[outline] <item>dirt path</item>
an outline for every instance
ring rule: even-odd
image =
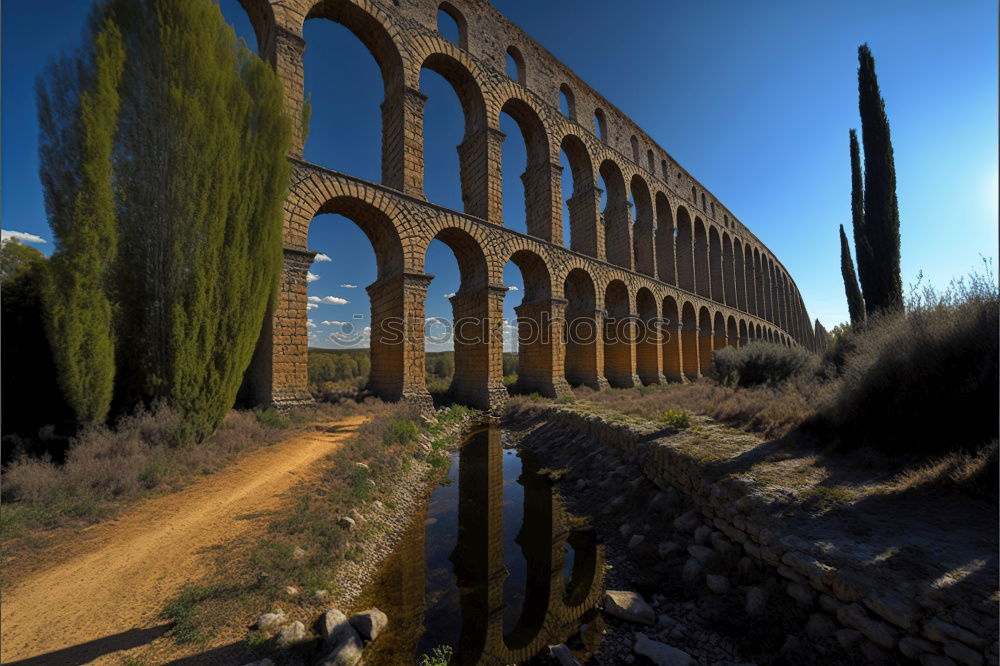
[[[255,529],[253,523],[238,517],[273,510],[281,505],[287,492],[310,471],[313,463],[336,450],[366,417],[356,415],[329,425],[339,427],[333,432],[310,432],[251,454],[223,472],[207,477],[176,493],[148,500],[129,510],[115,520],[89,528],[71,542],[32,555],[31,572],[18,578],[4,591],[0,611],[0,659],[5,665],[19,659],[31,664],[61,664],[82,663],[117,646],[127,648],[146,642],[163,630],[156,614],[184,585],[199,579],[211,562],[210,548],[228,543]]]

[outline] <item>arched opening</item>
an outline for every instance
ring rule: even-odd
[[[701,195],[701,208],[703,211],[707,211],[708,209],[707,207],[706,196],[704,192],[702,192]]]
[[[759,341],[763,338],[762,333],[762,328],[760,324],[756,324],[755,327],[755,339]]]
[[[309,45],[302,57],[304,95],[312,109],[303,152],[304,159],[373,182],[400,188],[403,148],[400,136],[403,116],[383,114],[381,109],[392,101],[402,87],[403,71],[402,60],[391,37],[376,19],[357,6],[347,2],[321,2],[311,9],[303,26],[303,37]],[[349,67],[329,67],[330,62],[351,63]],[[344,97],[343,90],[352,90],[352,95]]]
[[[594,175],[592,162],[585,145],[581,139],[574,135],[567,135],[561,142],[560,162],[563,166],[562,177],[562,193],[571,192],[571,196],[565,201],[564,214],[564,239],[568,235],[570,249],[595,258],[598,254],[598,197],[594,185]],[[572,187],[568,188],[565,183],[568,175],[572,180]]]
[[[649,172],[655,176],[655,159],[653,151],[650,148],[647,152],[647,167]]]
[[[502,296],[491,295],[485,255],[478,242],[463,229],[446,228],[439,231],[429,245],[425,257],[425,266],[432,263],[437,267],[447,269],[446,273],[433,279],[428,290],[426,313],[431,317],[439,316],[450,324],[440,343],[435,335],[428,335],[428,342],[438,343],[445,350],[450,340],[453,349],[454,371],[447,393],[453,400],[481,408],[489,408],[498,395],[506,395],[500,372],[503,364],[495,362],[502,359]],[[450,303],[450,313],[440,306],[436,299],[441,298]],[[453,288],[457,276],[458,289],[453,292],[441,293],[442,289]],[[451,268],[454,264],[446,258],[450,253],[457,264],[457,273]],[[449,248],[444,250],[435,240]]]
[[[478,85],[468,70],[456,60],[444,54],[431,54],[423,64],[420,79],[421,92],[427,96],[424,115],[423,177],[424,189],[428,201],[481,218],[488,218],[489,203],[488,188],[488,143],[490,139],[486,127],[484,102]],[[457,137],[460,141],[456,151],[454,142]],[[456,95],[460,105],[454,103]]]
[[[746,271],[743,246],[738,238],[733,240],[734,271],[736,286],[736,307],[743,311],[748,311],[746,296]]]
[[[684,374],[688,380],[695,381],[700,377],[699,348],[699,335],[697,318],[693,305],[689,302],[685,302],[682,308],[681,319],[681,324],[683,363]]]
[[[663,319],[662,324],[663,370],[665,377],[671,381],[683,381],[683,364],[681,354],[681,339],[680,316],[676,301],[672,296],[666,296],[663,301],[662,310]]]
[[[576,112],[575,97],[573,91],[566,83],[560,84],[559,97],[560,108],[564,116],[571,120],[576,121]]]
[[[520,392],[534,392],[551,397],[556,396],[558,386],[563,385],[563,369],[559,361],[553,339],[563,334],[555,327],[552,303],[551,277],[544,261],[535,253],[525,250],[519,250],[512,255],[505,269],[505,284],[508,289],[505,301],[505,319],[517,321],[511,336],[516,338],[517,379],[516,390]],[[522,296],[518,305],[514,306],[519,290]]]
[[[739,342],[736,318],[731,315],[727,318],[726,325],[727,344],[730,346],[739,346]]]
[[[696,187],[692,186],[691,189],[691,197],[693,207],[698,205],[697,199],[696,188]]]
[[[757,315],[757,294],[754,265],[754,257],[752,249],[749,244],[744,244],[744,251],[745,256],[744,263],[747,306],[746,310],[752,314]]]
[[[731,307],[738,307],[735,274],[733,245],[728,233],[723,232],[722,237],[722,269],[724,276],[724,281],[725,303]]]
[[[439,5],[437,17],[437,25],[439,33],[446,39],[456,44],[464,49],[468,49],[468,31],[467,22],[463,14],[449,2],[444,2]]]
[[[393,322],[405,320],[408,315],[403,309],[402,298],[404,286],[402,282],[403,249],[397,232],[388,215],[367,203],[350,197],[336,197],[321,205],[309,226],[308,246],[319,252],[306,275],[306,293],[308,353],[312,356],[308,368],[310,388],[314,393],[365,386],[384,399],[397,400],[407,392],[422,391],[422,377],[406,379],[405,374],[407,361],[414,354],[422,355],[422,342],[418,349],[398,343]]]
[[[596,292],[594,284],[589,275],[583,269],[575,268],[568,273],[564,283],[564,295],[567,301],[566,309],[565,358],[565,378],[572,386],[587,385],[598,390],[603,383],[599,366],[600,322],[596,307]]]
[[[638,140],[636,136],[632,135],[630,138],[630,142],[631,146],[633,162],[638,165],[640,162],[640,152]]]
[[[772,288],[773,282],[773,267],[768,256],[762,253],[761,261],[762,265],[763,287],[764,318],[770,322],[774,322],[773,311],[773,298],[774,296]]]
[[[725,319],[721,312],[716,311],[713,320],[713,350],[723,349],[727,345],[727,328]]]
[[[711,278],[709,266],[709,250],[707,234],[704,224],[700,217],[696,217],[694,226],[695,230],[694,248],[695,264],[695,284],[697,289],[697,293],[707,298],[711,298]]]
[[[607,126],[606,117],[602,109],[596,109],[594,113],[594,127],[596,136],[603,142],[607,144]]]
[[[712,354],[714,347],[714,338],[713,323],[711,315],[707,307],[702,306],[699,311],[698,324],[699,331],[698,340],[699,362],[699,369],[702,376],[706,376],[710,373],[712,361]]]
[[[755,247],[753,252],[754,275],[756,291],[756,305],[755,314],[761,318],[766,318],[766,306],[765,297],[764,278],[762,268],[761,255],[758,248]]]
[[[600,176],[603,181],[607,203],[603,211],[603,217],[605,228],[605,246],[606,258],[608,262],[628,269],[632,269],[632,248],[630,240],[630,217],[624,178],[621,171],[615,163],[606,159],[601,165],[599,170]]]
[[[636,311],[637,315],[635,336],[637,373],[642,383],[647,385],[661,382],[660,365],[660,358],[661,350],[659,313],[656,301],[651,291],[646,288],[639,288],[636,297]]]
[[[655,246],[657,271],[659,280],[671,284],[677,285],[675,259],[675,227],[669,203],[666,197],[661,191],[656,194],[656,219]]]
[[[744,319],[740,319],[739,324],[739,346],[745,346],[749,341],[749,335],[746,322]]]
[[[711,217],[713,220],[716,218],[715,205],[714,201],[710,203],[710,211]]]
[[[607,315],[604,330],[605,377],[612,387],[628,388],[635,386],[633,359],[633,330],[634,326],[627,287],[619,280],[613,280],[608,286],[605,293],[605,308]]]
[[[516,81],[522,85],[527,85],[525,60],[519,49],[516,46],[512,45],[507,48],[506,55],[506,71],[509,78]]]
[[[500,128],[507,136],[502,149],[502,196],[505,226],[545,240],[553,240],[552,175],[545,129],[535,110],[519,99],[510,99],[501,109]],[[519,135],[523,138],[523,142],[510,139]]]
[[[724,302],[725,297],[724,292],[724,281],[722,263],[722,255],[720,239],[718,231],[715,225],[710,225],[709,232],[709,259],[711,275],[711,298],[717,302]]]
[[[669,169],[668,164],[666,160],[661,160],[661,176],[663,181],[669,184],[670,179],[669,176]]]
[[[676,261],[679,286],[690,292],[695,292],[694,248],[693,225],[685,206],[679,206],[677,210],[677,232],[675,237],[676,245]]]
[[[652,201],[645,181],[637,175],[632,178],[630,186],[634,206],[635,220],[633,227],[633,246],[635,270],[655,278],[654,264],[653,223]]]

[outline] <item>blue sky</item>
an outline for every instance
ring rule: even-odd
[[[866,40],[871,46],[892,129],[901,213],[903,283],[908,286],[922,270],[925,281],[940,286],[980,265],[981,254],[997,264],[997,5],[983,0],[944,3],[921,0],[751,3],[648,0],[610,5],[602,0],[495,0],[497,7],[641,126],[722,201],[776,253],[798,283],[809,312],[829,327],[848,318],[839,266],[838,223],[850,227],[850,183],[847,131],[857,126],[856,48]],[[2,227],[50,240],[36,246],[48,253],[52,247],[37,174],[37,137],[33,85],[46,59],[78,41],[88,3],[77,0],[4,0],[2,62]],[[315,163],[372,180],[379,180],[381,79],[373,58],[353,35],[335,23],[319,20],[306,22],[305,82],[313,102],[312,132],[304,156]],[[311,311],[315,344],[329,346],[329,333],[341,328],[322,321],[349,321],[360,329],[368,324],[368,300],[363,288],[375,278],[374,255],[366,238],[352,222],[336,216],[322,216],[311,228],[309,246],[332,259],[314,264],[310,296],[347,300],[346,304],[320,304]],[[461,210],[456,147],[462,136],[461,110],[455,93],[437,74],[425,72],[426,189],[429,200]],[[504,208],[507,225],[524,230],[523,199],[519,177],[527,160],[517,124],[504,116]],[[428,295],[427,316],[449,317],[447,295],[458,288],[457,266],[449,250],[436,241],[427,253],[427,271],[435,275]],[[253,34],[236,0],[221,0],[224,15],[253,47]],[[511,263],[504,274],[507,285],[521,287],[519,272]],[[512,290],[504,310],[509,320],[520,297]]]

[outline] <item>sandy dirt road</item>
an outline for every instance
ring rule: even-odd
[[[0,656],[3,664],[82,664],[105,653],[145,643],[163,631],[163,621],[156,617],[166,602],[186,584],[199,580],[212,565],[213,553],[204,551],[231,542],[255,529],[253,522],[239,519],[241,515],[277,510],[286,500],[288,491],[309,474],[314,463],[339,448],[366,418],[358,415],[325,425],[333,432],[309,432],[250,454],[224,471],[201,479],[181,491],[144,501],[111,521],[84,530],[78,538],[31,555],[31,561],[14,567],[28,570],[24,576],[8,576],[0,605]]]

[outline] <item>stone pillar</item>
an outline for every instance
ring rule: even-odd
[[[619,388],[629,388],[637,386],[641,383],[635,369],[635,316],[631,313],[617,317],[607,317],[604,324],[605,358],[605,376],[612,387]]]
[[[536,165],[529,165],[521,177],[524,187],[526,211],[526,228],[529,235],[563,246],[561,191],[561,180],[562,168],[560,164],[544,162]]]
[[[313,401],[308,389],[307,272],[311,266],[316,253],[305,249],[284,247],[284,259],[278,297],[272,320],[272,338],[270,372],[270,401],[277,406],[284,407]]]
[[[576,310],[566,312],[565,349],[565,376],[569,382],[579,385],[586,385],[598,390],[609,387],[604,372],[602,334],[604,310],[583,311]]]
[[[567,200],[571,233],[571,242],[570,246],[572,250],[605,261],[605,229],[601,223],[600,200],[603,190],[593,187],[585,189],[576,188],[571,198]]]
[[[367,288],[371,301],[371,366],[368,388],[387,401],[401,399],[426,407],[432,407],[432,401],[425,385],[424,338],[424,319],[426,292],[432,276],[424,273],[407,272],[377,281]]]
[[[477,289],[461,291],[451,298],[454,326],[455,372],[450,391],[455,400],[483,409],[498,407],[505,402],[508,394],[503,384],[502,363],[503,344],[502,325],[503,299],[507,288],[502,285],[490,285]]]
[[[633,257],[630,205],[627,201],[621,204],[614,205],[610,203],[604,213],[604,222],[606,238],[607,254],[606,261],[629,270],[633,268]]]
[[[291,127],[291,140],[289,150],[289,156],[302,159],[306,135],[303,119],[304,95],[304,69],[302,60],[306,44],[305,40],[299,35],[281,26],[275,26],[272,62],[276,72],[281,79],[284,89],[284,100]]]
[[[692,381],[698,379],[701,375],[701,370],[699,342],[699,330],[697,326],[687,326],[681,325],[681,349],[683,356],[683,364],[684,374],[687,379]]]
[[[655,317],[650,320],[637,319],[634,324],[636,337],[634,347],[635,348],[637,373],[644,385],[665,383],[665,378],[662,371],[663,347],[661,340],[661,328],[662,322]]]
[[[498,224],[502,224],[502,157],[501,148],[506,135],[501,131],[491,128],[470,131],[457,148],[460,162],[460,175],[465,213]]]
[[[569,386],[563,375],[565,350],[564,341],[564,332],[566,300],[549,298],[514,307],[518,318],[518,390],[524,392],[537,392],[542,395],[553,397],[569,392]]]
[[[427,97],[418,90],[403,85],[400,89],[389,92],[381,105],[382,115],[382,184],[419,199],[425,199],[424,187],[424,152],[423,127],[424,107]]]

